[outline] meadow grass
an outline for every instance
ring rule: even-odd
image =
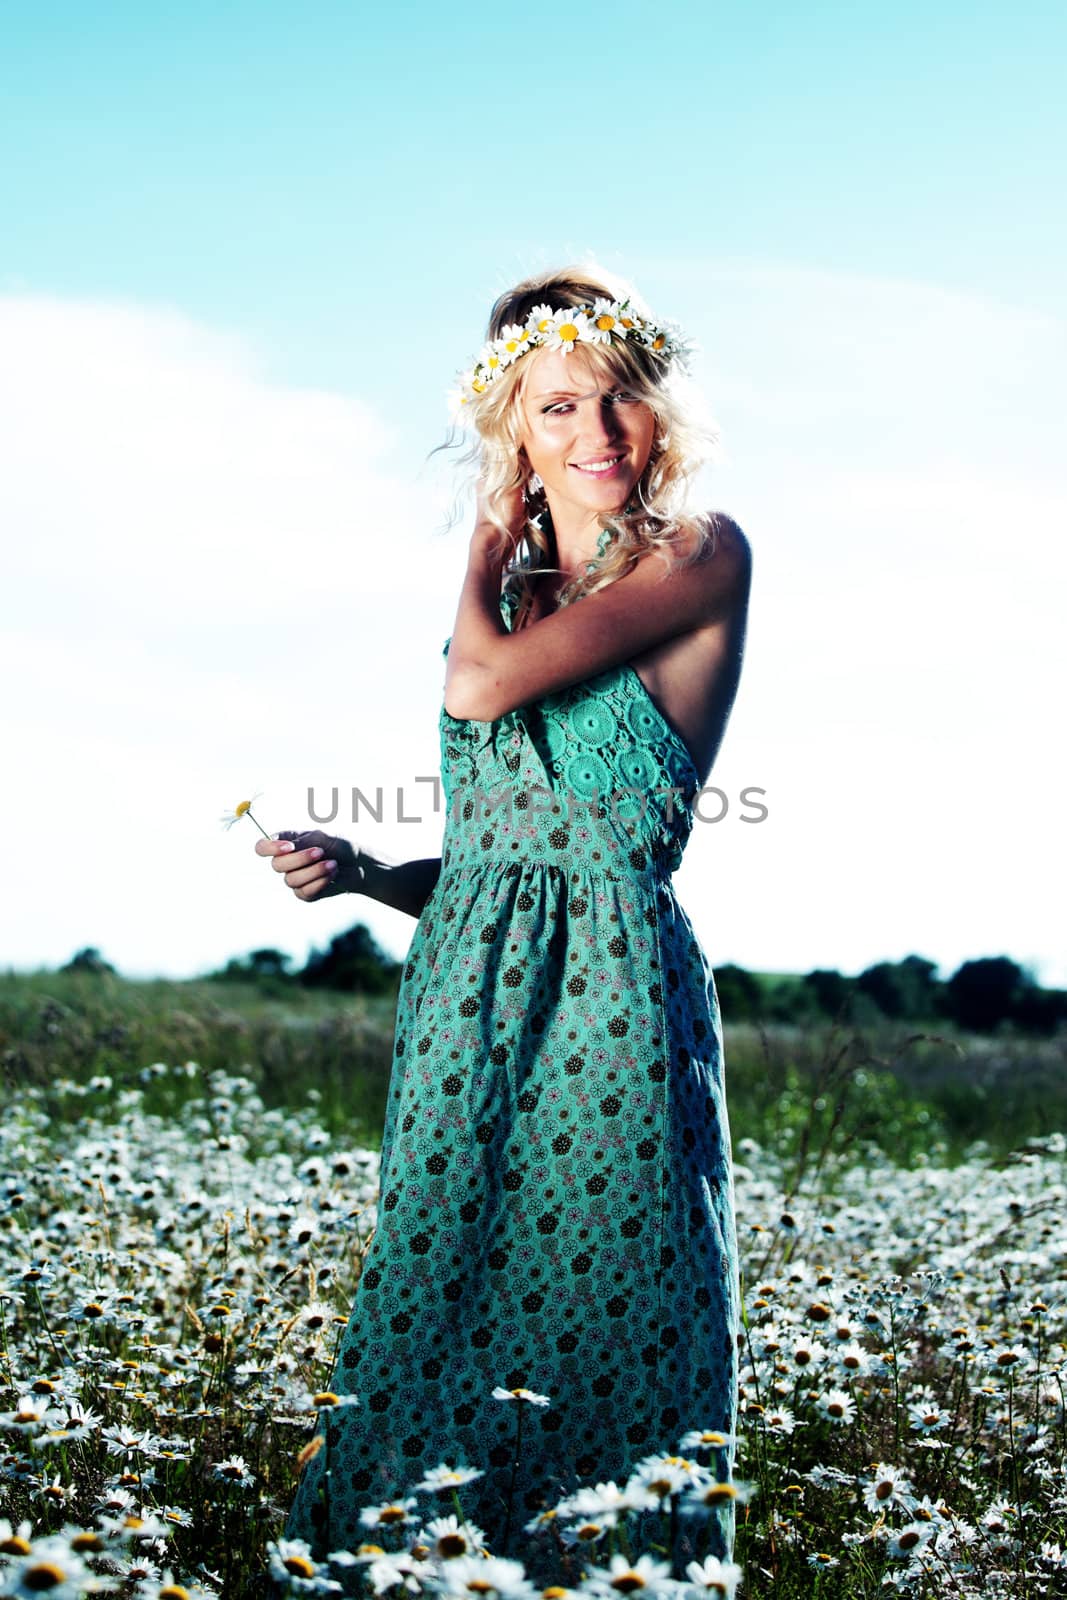
[[[377,1139],[390,1053],[391,1004],[302,994],[265,998],[246,986],[130,984],[94,975],[0,979],[0,1055],[6,1080],[0,1142],[0,1594],[111,1592],[157,1600],[193,1595],[246,1596],[330,1591],[329,1584],[519,1600],[538,1594],[517,1569],[456,1561],[447,1553],[479,1542],[462,1524],[462,1491],[418,1491],[415,1511],[378,1522],[357,1565],[323,1564],[282,1534],[300,1452],[313,1430],[376,1217]],[[1067,1180],[1062,1045],[827,1030],[726,1029],[744,1311],[733,1566],[671,1567],[670,1528],[688,1513],[698,1557],[714,1478],[698,1441],[667,1438],[614,1494],[591,1486],[530,1540],[550,1540],[564,1590],[578,1594],[870,1597],[883,1594],[1037,1597],[1067,1592],[1064,1381],[1067,1376]]]

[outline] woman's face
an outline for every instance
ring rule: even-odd
[[[649,460],[656,432],[655,416],[648,405],[606,379],[598,378],[580,347],[569,352],[540,350],[526,357],[530,364],[522,398],[524,430],[520,441],[532,470],[541,477],[557,529],[562,521],[576,529],[625,507]]]

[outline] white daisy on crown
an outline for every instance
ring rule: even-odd
[[[675,323],[658,323],[638,313],[629,300],[596,299],[592,306],[555,308],[543,304],[534,307],[524,323],[506,326],[499,337],[487,341],[472,367],[458,376],[458,386],[451,396],[453,414],[458,417],[464,406],[477,400],[514,362],[533,349],[544,348],[570,353],[581,341],[600,345],[630,339],[655,352],[666,362],[676,361],[685,366],[694,348]]]

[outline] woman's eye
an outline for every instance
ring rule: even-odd
[[[639,397],[631,392],[625,391],[615,391],[610,398],[615,402],[628,404],[639,403]]]
[[[551,406],[545,407],[543,414],[550,415],[560,415],[572,409],[570,403],[558,403]]]

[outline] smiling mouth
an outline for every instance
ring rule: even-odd
[[[607,476],[624,460],[624,455],[620,454],[596,462],[576,463],[570,463],[574,469],[593,476]]]

